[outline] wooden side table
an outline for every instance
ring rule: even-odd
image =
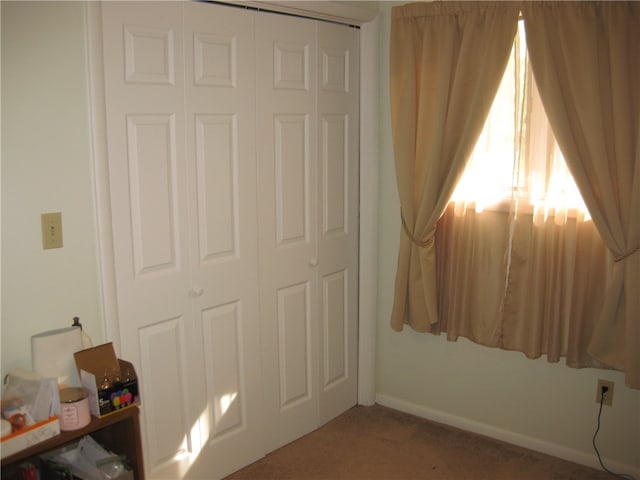
[[[139,418],[139,406],[134,406],[116,412],[99,419],[92,416],[91,422],[84,428],[72,431],[65,431],[56,436],[2,459],[1,463],[3,479],[8,480],[14,478],[19,478],[19,465],[24,461],[35,460],[40,455],[47,452],[78,440],[85,435],[90,435],[99,443],[109,450],[117,454],[125,455],[133,471],[136,480],[145,480]]]

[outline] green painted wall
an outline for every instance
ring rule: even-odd
[[[95,208],[91,151],[85,6],[82,2],[2,2],[1,58],[2,62],[2,238],[2,376],[15,367],[31,368],[30,337],[39,332],[70,326],[74,315],[79,317],[96,344],[104,341],[104,332],[98,269]],[[46,212],[61,212],[64,247],[59,249],[42,250],[40,215]]]

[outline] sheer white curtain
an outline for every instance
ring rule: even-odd
[[[509,61],[488,117],[461,179],[452,197],[457,212],[461,214],[469,208],[481,213],[485,208],[513,209],[517,212],[532,213],[537,224],[542,224],[551,216],[557,224],[564,224],[569,216],[576,216],[582,220],[591,218],[560,150],[548,120],[530,67],[526,45],[524,21],[518,23],[518,32],[515,38]]]

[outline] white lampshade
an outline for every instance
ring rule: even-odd
[[[44,377],[56,378],[59,384],[71,386],[81,386],[74,359],[74,353],[83,349],[83,336],[81,327],[69,327],[60,329],[43,332],[31,337],[32,369]]]

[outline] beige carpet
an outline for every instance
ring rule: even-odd
[[[371,407],[354,407],[328,424],[300,439],[273,452],[262,459],[229,476],[226,480],[309,479],[370,479],[436,479],[539,480],[543,479],[564,480],[593,480],[611,478],[604,472],[578,465],[549,456],[459,430],[376,405]]]

